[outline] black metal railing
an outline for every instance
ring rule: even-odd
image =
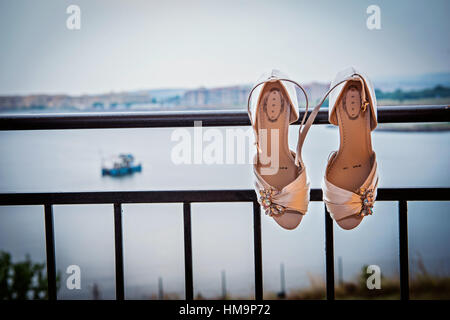
[[[51,114],[0,114],[0,130],[27,130],[74,129],[124,128],[163,127],[192,127],[195,121],[202,121],[202,126],[242,126],[251,125],[246,111],[239,110],[217,111],[207,110],[209,111],[198,111],[142,112],[107,112],[99,113],[95,112],[83,113]],[[426,106],[378,106],[378,123],[430,122],[450,122],[450,106],[444,105],[430,105]],[[328,108],[322,108],[315,119],[314,124],[328,124]],[[305,112],[300,112],[300,120]]]
[[[185,278],[185,296],[188,301],[193,299],[192,245],[191,228],[191,203],[202,202],[252,202],[253,212],[255,299],[260,301],[263,297],[263,285],[261,235],[261,212],[254,190],[183,190],[179,191],[85,192],[45,193],[0,193],[0,206],[21,205],[44,205],[48,287],[49,300],[57,299],[55,248],[53,216],[53,205],[76,204],[114,204],[116,300],[124,300],[124,278],[123,255],[122,204],[127,203],[183,203]],[[46,114],[34,115],[0,115],[0,130],[68,129],[109,128],[166,127],[193,126],[193,121],[203,121],[202,126],[225,126],[250,125],[246,112],[212,112],[136,113],[71,114],[63,115]],[[376,201],[398,201],[400,283],[401,299],[409,299],[409,273],[407,207],[408,201],[450,201],[450,188],[379,188]],[[414,106],[412,107],[378,107],[378,122],[450,122],[449,106]],[[325,225],[326,287],[326,299],[333,300],[335,296],[333,222],[325,207],[324,211]],[[310,201],[322,201],[322,191],[318,189],[311,189]],[[328,110],[324,109],[320,111],[315,123],[327,123]]]

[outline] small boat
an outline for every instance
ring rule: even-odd
[[[136,164],[135,161],[134,156],[130,154],[120,154],[117,156],[115,156],[103,161],[102,166],[102,175],[121,176],[132,174],[135,172],[141,172],[142,168],[141,163]]]

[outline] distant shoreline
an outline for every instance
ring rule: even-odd
[[[444,123],[393,123],[379,124],[376,130],[378,131],[399,132],[441,132],[450,131],[450,125],[449,121]]]
[[[446,122],[444,123],[386,123],[378,124],[376,131],[387,132],[412,132],[410,133],[417,132],[445,132],[450,131],[450,122]],[[330,124],[326,127],[333,128],[338,128],[335,126]]]

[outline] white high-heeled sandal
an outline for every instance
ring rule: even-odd
[[[318,105],[319,108],[329,94],[329,122],[340,127],[340,146],[338,151],[333,152],[330,156],[322,183],[323,199],[331,216],[341,228],[348,230],[354,228],[360,224],[364,216],[371,215],[376,197],[379,178],[378,177],[376,156],[371,143],[371,132],[377,127],[377,105],[375,93],[371,81],[364,75],[352,67],[339,73],[331,84],[329,90]]]
[[[251,90],[248,99],[248,113],[255,135],[255,142],[257,150],[254,162],[255,186],[259,202],[265,210],[266,214],[272,217],[282,227],[286,229],[293,229],[297,227],[308,210],[310,185],[301,155],[302,146],[308,130],[311,124],[303,126],[308,108],[308,98],[303,87],[277,70],[273,69],[271,73],[263,75]],[[296,86],[301,89],[306,99],[306,111],[302,119],[299,131],[299,137],[296,152],[289,149],[288,142],[288,126],[299,119]]]

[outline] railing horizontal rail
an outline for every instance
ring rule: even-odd
[[[178,111],[120,112],[97,112],[75,113],[45,114],[0,114],[0,130],[38,130],[61,129],[89,129],[112,128],[134,128],[157,127],[192,127],[195,121],[202,121],[202,126],[245,126],[250,124],[247,112],[243,110],[233,110],[219,111],[212,110],[208,111]],[[378,106],[378,122],[383,123],[428,122],[450,122],[450,105],[420,105],[418,106]],[[328,108],[322,108],[313,123],[317,124],[328,124]],[[300,112],[300,120],[305,112]]]
[[[255,190],[245,189],[243,190],[204,190],[152,191],[124,191],[118,192],[112,191],[90,192],[24,193],[0,193],[0,205],[35,205],[50,204],[54,205],[63,204],[83,204],[124,203],[172,203],[195,202],[252,202],[257,200]],[[377,195],[377,201],[398,201],[402,200],[413,201],[444,201],[448,200],[450,192],[450,188],[379,188]],[[322,201],[322,189],[312,189],[310,193],[310,201]]]

